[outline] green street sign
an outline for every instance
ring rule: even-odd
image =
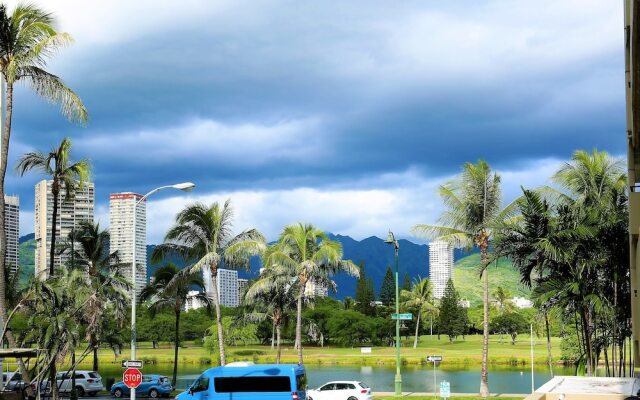
[[[399,314],[393,313],[392,316],[392,320],[412,320],[413,317],[411,313],[403,313]]]

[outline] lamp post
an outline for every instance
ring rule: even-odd
[[[136,342],[137,338],[136,327],[136,268],[136,209],[139,204],[153,194],[161,190],[168,189],[175,189],[185,191],[191,191],[196,185],[190,182],[179,183],[179,184],[163,186],[153,189],[136,201],[134,196],[132,223],[132,269],[131,273],[132,287],[132,292],[131,297],[132,301],[131,310],[131,359],[136,360]],[[135,400],[135,388],[132,388],[130,392],[130,399]]]
[[[401,389],[402,381],[400,369],[400,331],[399,308],[399,286],[398,263],[398,255],[399,245],[393,233],[389,230],[388,236],[384,243],[386,243],[394,246],[395,254],[395,295],[396,317],[396,364],[395,387],[395,396],[397,397],[401,396]]]

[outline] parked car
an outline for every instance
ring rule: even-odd
[[[332,381],[324,384],[317,389],[308,391],[307,400],[372,400],[373,396],[370,388],[365,383],[356,381]]]
[[[136,395],[148,396],[152,398],[164,397],[168,397],[174,389],[168,377],[159,375],[142,375],[142,381],[136,390]],[[130,395],[130,390],[121,380],[120,382],[114,383],[111,388],[111,394],[117,398]]]
[[[24,388],[24,382],[20,373],[14,372],[2,372],[2,388],[6,391],[22,391]]]
[[[95,396],[99,391],[104,390],[101,376],[96,371],[75,371],[75,384],[77,396],[86,396],[84,395]],[[70,393],[72,386],[72,376],[70,372],[61,372],[56,375],[56,380],[60,393]],[[46,393],[50,393],[51,389],[48,378],[42,381],[41,389]]]
[[[244,400],[302,400],[306,399],[307,378],[304,366],[291,364],[255,364],[251,362],[235,362],[222,367],[214,367],[203,372],[186,391],[177,395],[176,400],[219,400],[223,399]]]

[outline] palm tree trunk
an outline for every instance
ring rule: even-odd
[[[483,287],[483,338],[482,361],[481,379],[480,388],[480,396],[486,399],[490,395],[488,383],[488,354],[489,332],[489,286],[487,265],[488,263],[488,244],[487,240],[483,240],[481,247],[481,260],[483,269],[482,273]]]
[[[277,346],[276,359],[276,364],[280,364],[281,356],[281,323],[277,323],[276,326],[276,339],[277,343],[276,348]]]
[[[59,399],[59,389],[57,383],[56,377],[57,373],[55,361],[55,357],[50,363],[49,380],[49,384],[51,391],[51,398],[55,400]]]
[[[99,367],[98,348],[99,347],[95,341],[95,340],[92,341],[93,345],[93,371],[97,372]]]
[[[593,366],[592,364],[593,358],[590,333],[589,324],[586,306],[582,306],[580,314],[582,325],[583,335],[584,341],[587,360],[587,372],[588,376],[592,376],[593,372],[592,368]]]
[[[551,350],[550,329],[548,317],[548,315],[546,312],[544,313],[545,323],[546,336],[547,342],[548,360],[549,368],[551,376],[552,377],[554,377],[553,368],[552,355]]]
[[[421,312],[419,310],[416,324],[415,336],[414,340],[414,344],[413,349],[417,348],[418,338],[420,323]]]
[[[177,376],[178,361],[179,343],[179,337],[180,319],[181,313],[179,303],[177,303],[178,305],[175,312],[176,320],[175,324],[174,357],[174,363],[172,379],[172,386],[176,388]]]
[[[58,204],[59,194],[59,190],[57,187],[58,183],[55,177],[52,186],[53,207],[52,216],[51,243],[49,259],[49,277],[54,277],[54,267],[55,245],[56,240],[57,218]],[[46,245],[46,239],[45,242]]]
[[[272,332],[271,345],[271,349],[273,352],[275,344],[276,326],[276,323],[274,318],[272,321]]]
[[[217,267],[211,266],[211,280],[213,300],[216,314],[216,320],[218,333],[218,337],[220,358],[220,365],[222,366],[226,365],[225,353],[224,344],[224,336],[222,323],[218,289],[217,286]]]
[[[303,363],[303,358],[301,338],[301,328],[302,320],[301,322],[302,304],[305,286],[301,281],[301,286],[297,301],[297,310],[296,333],[296,342],[298,351],[299,363],[301,366]]]

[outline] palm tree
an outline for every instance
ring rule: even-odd
[[[224,337],[217,286],[217,279],[218,269],[223,266],[227,268],[248,268],[250,259],[253,255],[260,255],[266,247],[264,238],[261,233],[254,229],[244,231],[233,237],[232,228],[233,213],[230,200],[227,200],[222,207],[216,202],[209,206],[199,203],[188,206],[177,215],[175,223],[165,236],[165,242],[154,250],[153,261],[157,262],[171,254],[176,254],[187,260],[194,261],[192,265],[182,270],[181,274],[189,275],[195,272],[207,269],[211,276],[211,295],[215,307],[221,366],[225,364]]]
[[[489,303],[488,271],[487,266],[491,260],[489,256],[489,247],[492,240],[493,230],[501,222],[511,217],[515,206],[515,201],[502,209],[502,194],[500,184],[500,178],[490,167],[486,161],[480,159],[477,164],[468,163],[464,165],[462,174],[439,188],[439,194],[448,209],[440,216],[439,225],[418,224],[413,229],[414,234],[432,239],[437,239],[446,241],[457,247],[471,248],[475,246],[479,247],[481,256],[481,270],[483,285],[483,337],[482,368],[480,388],[480,396],[489,397],[488,376]]]
[[[295,308],[295,302],[296,280],[291,278],[288,274],[283,274],[281,269],[266,267],[262,273],[260,279],[255,282],[248,288],[244,298],[244,304],[254,309],[247,317],[253,320],[263,320],[267,318],[271,319],[275,331],[276,341],[276,363],[279,364],[281,357],[281,331],[287,317],[287,314]]]
[[[342,260],[342,247],[340,243],[329,239],[324,232],[310,224],[299,224],[285,226],[276,244],[270,247],[264,255],[265,265],[273,265],[285,270],[288,275],[296,278],[298,287],[297,304],[296,337],[295,341],[298,351],[299,363],[303,364],[302,344],[301,340],[302,320],[302,307],[305,289],[308,282],[312,282],[335,290],[335,284],[329,277],[338,272],[345,272],[353,276],[358,276],[360,270],[351,260]]]
[[[29,83],[35,93],[51,102],[60,103],[62,114],[73,121],[86,122],[88,114],[80,98],[58,77],[45,70],[47,60],[61,48],[69,44],[72,40],[70,34],[55,31],[53,15],[42,10],[33,4],[19,3],[9,15],[4,5],[0,5],[0,72],[3,80],[6,84],[6,94],[2,101],[6,106],[5,121],[0,121],[4,129],[0,129],[0,217],[0,227],[5,225],[5,210],[4,189],[12,125],[14,85],[19,81]],[[6,233],[0,228],[0,317],[5,321],[7,316],[5,276]],[[10,332],[7,336],[10,346],[16,347],[15,339]],[[22,376],[27,376],[26,371],[20,361]]]
[[[172,380],[172,385],[176,386],[179,344],[180,317],[189,292],[193,287],[204,291],[204,283],[201,277],[187,274],[179,274],[180,269],[173,263],[168,264],[156,270],[153,275],[152,282],[143,289],[140,296],[142,301],[150,300],[150,305],[149,309],[154,316],[158,311],[167,309],[173,311],[175,315],[174,354],[174,364]],[[208,305],[209,301],[208,297],[202,293],[195,296],[201,301]]]
[[[70,200],[74,195],[76,190],[83,188],[85,181],[89,180],[90,170],[90,164],[88,160],[84,159],[74,163],[70,161],[72,143],[69,138],[64,138],[58,147],[53,149],[47,154],[40,152],[31,152],[22,156],[17,165],[16,169],[21,176],[28,171],[35,169],[46,175],[50,175],[53,181],[51,190],[53,199],[51,242],[49,258],[49,276],[54,276],[54,261],[57,226],[58,211],[60,195],[64,189],[64,201]]]
[[[402,303],[403,307],[416,310],[417,317],[413,348],[417,348],[419,330],[422,313],[430,311],[434,308],[433,303],[432,288],[429,279],[423,279],[419,277],[413,282],[413,284],[410,291],[404,290],[401,293]]]
[[[117,252],[109,252],[110,235],[108,230],[101,230],[99,223],[93,223],[89,221],[81,221],[78,225],[61,244],[58,249],[59,254],[68,254],[73,263],[70,267],[82,272],[84,278],[83,283],[89,291],[89,300],[83,305],[82,322],[86,324],[85,335],[93,351],[93,370],[97,372],[99,365],[98,350],[108,327],[104,325],[106,320],[117,320],[116,327],[121,328],[126,315],[129,302],[129,291],[131,284],[122,272]]]

